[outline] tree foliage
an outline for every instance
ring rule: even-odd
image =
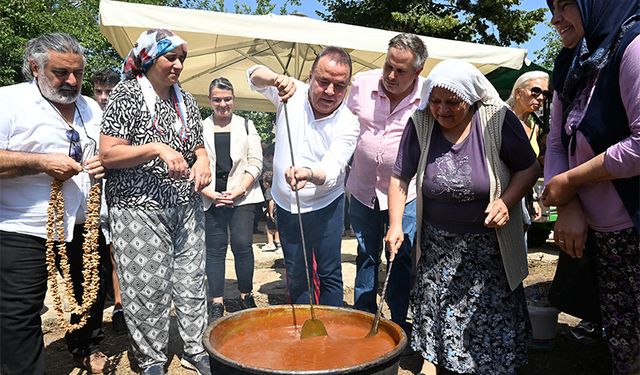
[[[534,52],[535,56],[538,63],[546,68],[551,70],[553,69],[554,61],[556,57],[559,53],[562,48],[561,39],[556,31],[552,31],[541,38],[545,43],[545,47],[540,50]]]
[[[28,40],[48,32],[65,32],[75,37],[86,49],[87,62],[83,87],[83,93],[90,96],[92,92],[88,78],[96,71],[106,68],[119,69],[123,61],[99,30],[99,0],[0,0],[0,52],[3,62],[0,68],[0,85],[4,86],[24,81],[21,72],[25,45]],[[224,0],[137,0],[134,2],[159,5],[226,12]],[[236,0],[234,4],[235,13],[254,14],[266,14],[274,11],[276,7],[271,0],[257,0],[254,8]],[[271,141],[272,114],[262,114],[258,112],[246,112],[246,116],[253,120],[264,141]],[[286,0],[278,10],[282,14],[286,14],[288,7],[301,6],[301,0]]]
[[[23,81],[21,70],[25,45],[28,40],[48,32],[64,32],[76,37],[86,50],[87,65],[84,78],[90,77],[95,71],[109,67],[118,68],[121,63],[121,59],[104,36],[99,32],[98,17],[99,0],[0,0],[0,56],[4,56],[3,66],[0,70],[0,85],[7,85]],[[90,94],[91,90],[87,79],[83,86],[83,93]],[[144,2],[148,3],[165,5],[168,1],[154,0]]]
[[[379,0],[320,0],[328,12],[319,14],[324,20],[424,35],[448,39],[503,46],[508,46],[513,43],[520,44],[529,40],[533,34],[534,26],[544,20],[545,8],[528,11],[517,9],[522,0],[399,0],[395,1]]]

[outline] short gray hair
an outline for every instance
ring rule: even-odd
[[[428,53],[427,48],[421,38],[416,35],[407,33],[402,33],[397,35],[390,40],[388,44],[388,49],[393,48],[404,50],[410,50],[415,55],[414,68],[419,69],[423,68],[425,62],[428,57]]]
[[[31,69],[30,61],[34,61],[41,70],[46,65],[49,59],[49,52],[53,51],[61,53],[72,53],[77,54],[83,57],[83,65],[86,65],[85,50],[74,37],[68,34],[56,32],[45,34],[29,40],[26,45],[23,60],[22,72],[25,80],[30,81],[34,78]]]
[[[332,61],[334,61],[340,65],[348,66],[349,70],[349,82],[352,74],[352,63],[351,56],[342,48],[334,46],[327,46],[319,53],[317,55],[313,63],[310,71],[314,73],[320,59],[325,56],[330,56]]]

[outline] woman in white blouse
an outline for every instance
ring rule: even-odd
[[[209,88],[209,98],[213,113],[203,121],[205,147],[209,156],[212,173],[212,183],[202,191],[205,212],[206,234],[206,267],[209,289],[208,294],[209,298],[208,309],[210,322],[222,317],[224,313],[224,301],[225,261],[229,238],[235,262],[235,268],[240,296],[240,307],[243,309],[256,307],[252,292],[254,265],[254,258],[252,248],[252,239],[255,203],[264,202],[263,195],[257,179],[262,169],[262,157],[261,140],[252,121],[233,114],[234,104],[234,93],[232,84],[225,78],[221,77],[212,81]]]

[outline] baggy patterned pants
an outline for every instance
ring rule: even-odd
[[[196,204],[156,210],[126,209],[112,207],[110,211],[112,240],[126,321],[133,353],[141,369],[167,362],[171,302],[175,307],[179,332],[184,342],[184,353],[188,356],[195,356],[206,351],[201,341],[207,324],[205,269],[204,216],[201,204]]]

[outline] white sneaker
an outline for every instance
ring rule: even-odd
[[[277,248],[275,244],[271,243],[272,244],[267,243],[262,247],[262,251],[275,251]]]

